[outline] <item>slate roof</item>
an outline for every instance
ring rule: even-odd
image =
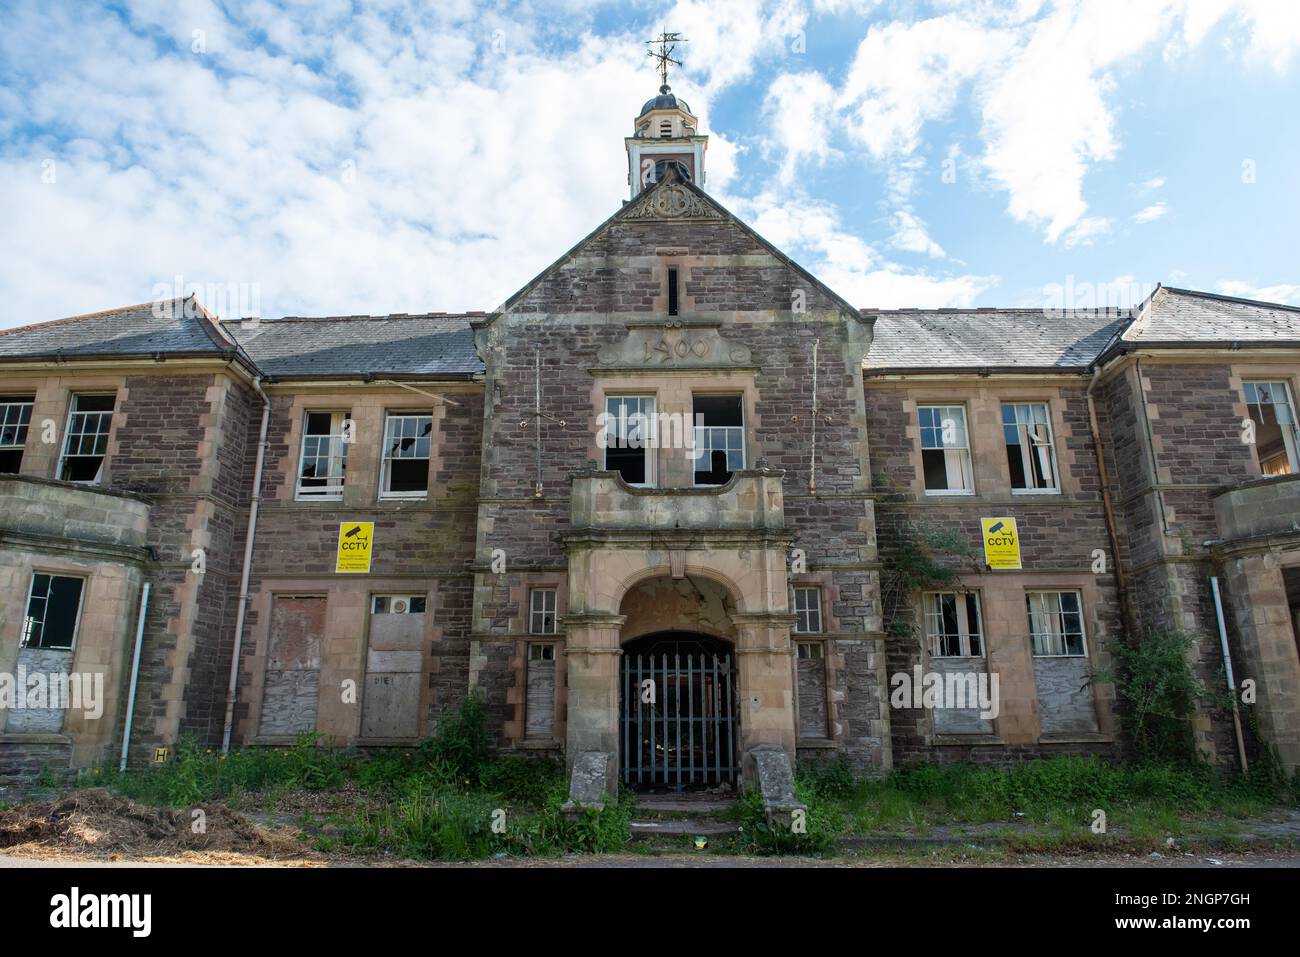
[[[1300,341],[1300,308],[1163,286],[1155,291],[1137,312],[1137,319],[1120,337],[1122,342],[1143,343],[1237,343],[1293,345]]]
[[[863,310],[863,315],[874,320],[873,343],[863,363],[868,374],[897,370],[926,371],[986,369],[993,370],[1085,370],[1129,320],[1128,312],[1106,311],[1048,312],[1040,308],[1017,309],[915,310]]]
[[[266,375],[276,378],[348,377],[362,374],[399,377],[467,376],[484,371],[484,365],[476,354],[470,320],[484,313],[457,314],[432,313],[309,318],[291,317],[254,323],[236,320],[221,322],[222,329],[243,347]]]
[[[0,331],[0,360],[42,359],[55,357],[88,358],[142,357],[160,353],[188,356],[232,354],[235,347],[221,336],[207,311],[196,300],[191,298],[145,303]]]

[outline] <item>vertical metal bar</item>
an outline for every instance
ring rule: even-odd
[[[721,783],[720,752],[721,752],[720,743],[719,687],[718,659],[716,654],[713,654],[713,666],[711,694],[713,707],[713,731],[712,744],[714,763],[715,784]]]
[[[630,676],[630,669],[628,660],[624,657],[620,659],[623,690],[620,706],[621,733],[622,737],[621,768],[620,777],[624,784],[631,784],[630,769],[630,748],[631,699],[629,698]]]
[[[675,715],[676,745],[675,758],[677,782],[676,788],[679,792],[682,788],[682,763],[681,740],[681,705],[680,682],[681,678],[680,659],[680,651],[674,651],[674,705]]]
[[[662,763],[663,775],[663,783],[666,788],[669,784],[670,769],[669,764],[669,756],[670,748],[668,722],[668,711],[666,706],[668,663],[668,658],[666,652],[661,654],[662,669],[661,697],[662,731],[664,754],[664,759]]]
[[[636,739],[635,743],[636,755],[637,783],[642,784],[644,780],[644,737],[642,699],[643,661],[641,655],[636,655],[637,676],[634,690],[637,706],[636,729]]]
[[[652,787],[656,782],[657,759],[655,745],[656,741],[655,730],[655,708],[658,702],[658,686],[655,680],[653,655],[649,656],[651,690],[652,694],[650,711],[648,717],[648,723],[650,732],[649,739],[650,765],[650,783]]]
[[[724,669],[725,689],[724,702],[727,709],[727,716],[725,724],[727,745],[726,768],[729,777],[734,776],[734,755],[733,728],[735,719],[734,694],[732,679],[732,665],[735,659],[729,657]]]
[[[695,704],[693,691],[694,687],[694,672],[693,665],[695,653],[688,653],[687,658],[688,741],[689,745],[689,784],[695,785]]]

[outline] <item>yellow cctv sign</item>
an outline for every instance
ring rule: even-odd
[[[982,533],[986,563],[990,569],[1002,569],[1017,570],[1022,568],[1018,533],[1016,519],[1008,517],[981,518]]]
[[[369,573],[373,548],[373,522],[346,522],[340,524],[339,531],[336,564],[336,573]]]

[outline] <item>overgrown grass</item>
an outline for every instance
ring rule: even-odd
[[[493,755],[480,701],[471,695],[458,710],[440,715],[436,733],[412,750],[368,756],[325,746],[318,735],[304,734],[291,747],[249,748],[223,755],[182,740],[172,760],[159,767],[123,773],[104,767],[80,776],[79,785],[106,787],[143,803],[181,807],[213,801],[238,803],[252,795],[272,798],[293,791],[328,791],[352,785],[383,799],[317,823],[330,830],[314,839],[319,850],[393,854],[424,859],[467,860],[498,854],[551,854],[570,850],[607,851],[622,847],[628,838],[632,803],[627,797],[608,804],[604,811],[568,816],[560,811],[568,791],[563,766],[555,760]]]
[[[878,780],[856,778],[845,767],[833,765],[801,774],[819,796],[841,812],[845,833],[863,835],[886,832],[925,832],[939,825],[1026,823],[1049,829],[1088,827],[1097,809],[1104,810],[1108,828],[1118,825],[1132,832],[1176,834],[1186,822],[1250,817],[1280,806],[1297,806],[1296,783],[1265,767],[1246,777],[1225,774],[1200,763],[1111,763],[1097,758],[1057,757],[1000,769],[970,765],[922,766],[900,769]]]

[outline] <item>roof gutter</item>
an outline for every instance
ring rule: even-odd
[[[228,753],[230,748],[237,694],[237,683],[247,611],[248,595],[257,519],[259,509],[269,422],[270,400],[261,387],[261,376],[256,376],[252,383],[253,388],[262,399],[262,409],[251,501],[247,526],[236,621],[236,628],[228,683],[222,741],[222,753]]]

